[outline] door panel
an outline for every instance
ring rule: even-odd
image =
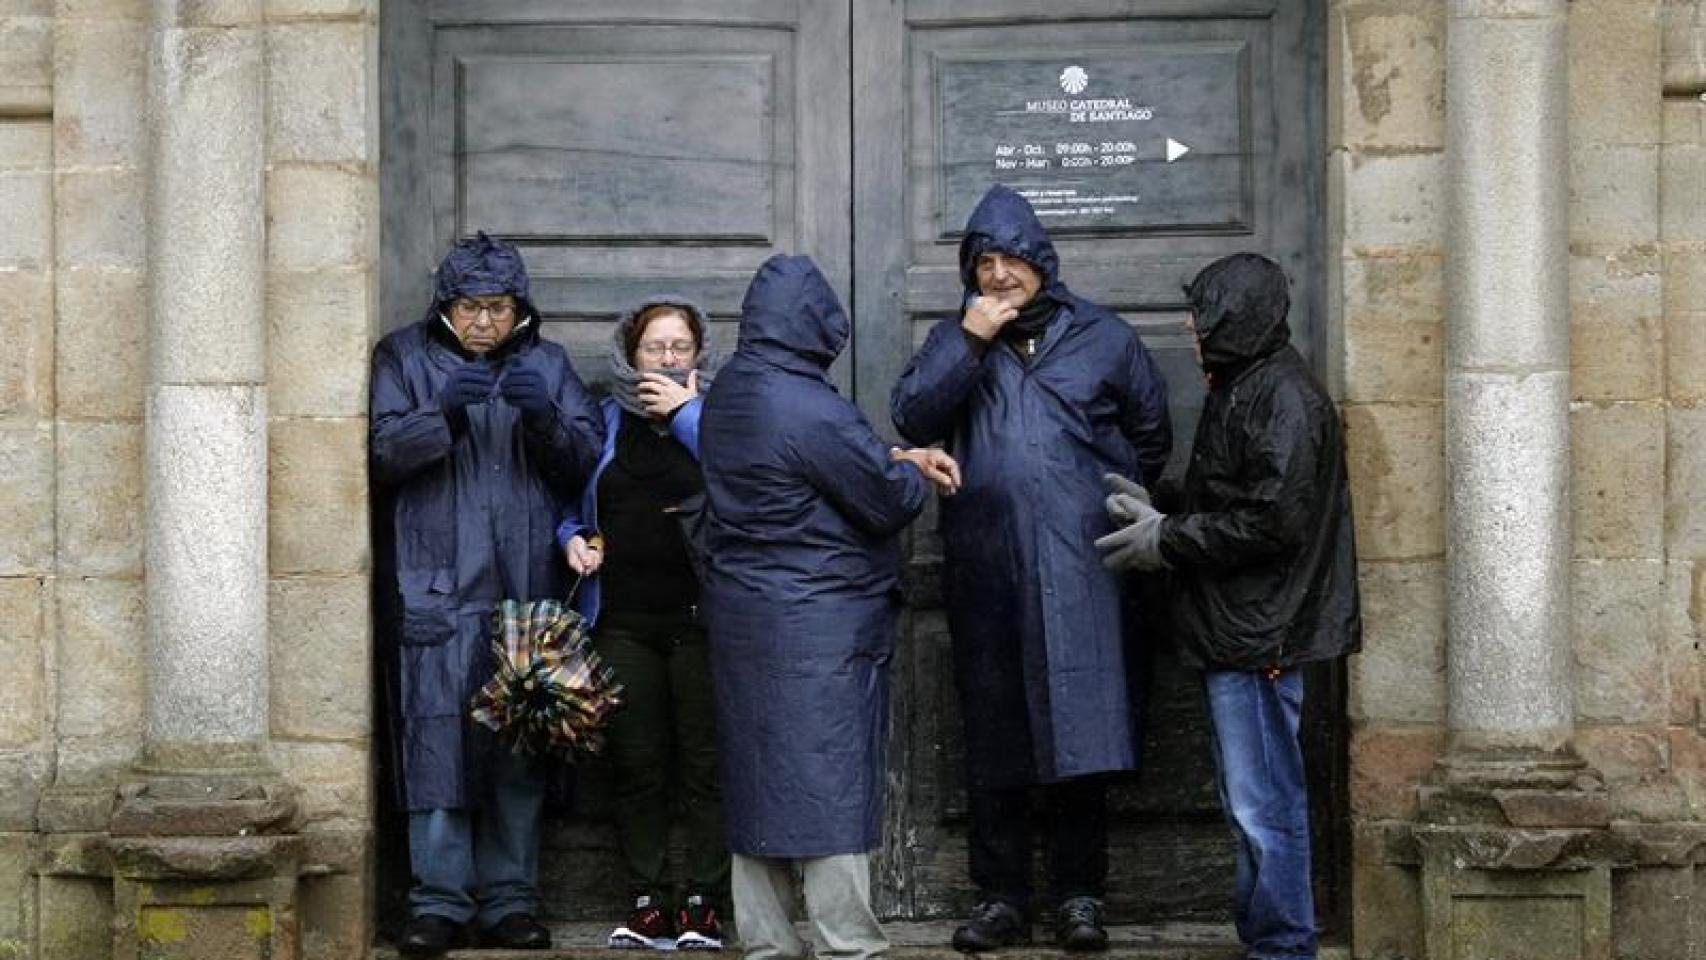
[[[858,259],[855,273],[858,400],[872,418],[887,425],[887,393],[930,326],[957,313],[962,295],[956,254],[965,219],[989,185],[1002,181],[1028,197],[1054,238],[1067,285],[1118,312],[1140,332],[1168,378],[1177,441],[1172,467],[1181,469],[1205,393],[1188,334],[1181,285],[1214,258],[1240,250],[1261,251],[1284,265],[1294,284],[1293,326],[1299,347],[1313,357],[1320,333],[1321,196],[1320,22],[1314,5],[1283,0],[1136,4],[1114,0],[913,0],[854,6],[854,204]],[[1143,778],[1115,791],[1109,905],[1114,919],[1223,918],[1232,879],[1231,841],[1218,810],[1209,730],[1197,681],[1151,636],[1153,678]],[[885,912],[920,917],[960,914],[975,896],[965,876],[961,735],[939,592],[941,553],[932,516],[912,529],[910,631],[897,681],[889,839],[879,890]]]

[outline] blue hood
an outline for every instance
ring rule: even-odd
[[[992,251],[1019,257],[1037,268],[1043,277],[1043,290],[1065,303],[1066,291],[1059,279],[1059,260],[1052,242],[1029,202],[1006,185],[995,184],[983,197],[967,221],[965,235],[960,245],[959,258],[962,283],[968,293],[977,293],[976,264],[979,255]]]
[[[738,349],[793,371],[824,373],[844,347],[850,335],[850,321],[825,277],[809,257],[777,254],[766,261],[756,273],[743,300]]]
[[[500,239],[493,239],[482,231],[475,236],[458,240],[442,260],[435,273],[433,313],[442,310],[446,304],[458,298],[508,294],[517,298],[523,316],[538,319],[537,312],[530,299],[530,281],[522,258],[516,247]]]

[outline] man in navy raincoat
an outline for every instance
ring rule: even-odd
[[[397,658],[401,699],[402,771],[412,867],[411,918],[398,945],[406,955],[432,955],[462,942],[465,925],[476,923],[487,945],[515,948],[548,948],[549,933],[537,923],[536,860],[545,778],[539,760],[515,756],[470,726],[467,704],[493,669],[488,624],[497,600],[562,597],[567,573],[553,537],[556,522],[589,473],[602,447],[602,426],[562,347],[541,338],[524,266],[515,247],[482,235],[456,243],[437,270],[434,300],[423,320],[385,336],[374,354],[370,406],[372,471],[393,504],[396,581],[401,617]]]
[[[809,952],[791,923],[792,870],[802,871],[807,913],[827,951],[848,960],[878,956],[888,945],[869,904],[868,851],[880,842],[884,794],[888,680],[898,616],[899,534],[924,506],[928,478],[949,490],[958,478],[952,460],[940,450],[901,450],[887,446],[828,380],[828,367],[849,338],[850,322],[824,277],[809,258],[776,256],[762,265],[745,296],[737,351],[719,374],[704,403],[699,441],[709,509],[705,603],[708,622],[736,922],[749,959],[798,960]]]
[[[1126,668],[1128,625],[1118,576],[1103,569],[1093,541],[1113,529],[1102,508],[1104,473],[1152,482],[1160,475],[1172,445],[1165,385],[1160,370],[1135,333],[1113,313],[1072,294],[1060,280],[1057,252],[1029,204],[1013,190],[997,184],[971,214],[958,256],[967,299],[961,315],[937,324],[894,388],[890,409],[900,434],[915,445],[943,443],[964,471],[964,487],[941,507],[944,586],[963,721],[970,820],[969,862],[981,902],[952,939],[960,951],[987,950],[1028,939],[1031,904],[1030,792],[1039,783],[1051,813],[1048,828],[1056,940],[1067,950],[1105,949],[1102,915],[1107,859],[1105,774],[1134,769],[1136,734]]]

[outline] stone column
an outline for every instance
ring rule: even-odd
[[[153,0],[150,25],[149,351],[145,419],[147,678],[143,757],[135,778],[123,786],[110,826],[114,873],[114,957],[294,957],[298,838],[294,836],[294,802],[268,763],[267,512],[263,0]]]
[[[1427,952],[1430,957],[1487,956],[1610,957],[1610,858],[1604,792],[1570,748],[1574,711],[1571,676],[1569,379],[1566,0],[1449,0],[1446,77],[1449,235],[1446,385],[1448,746],[1432,785],[1424,788],[1416,838],[1422,857]]]
[[[1540,762],[1563,752],[1572,729],[1569,621],[1569,328],[1568,324],[1566,0],[1450,0],[1447,48],[1447,148],[1450,212],[1446,402],[1449,749],[1452,764],[1498,757]]]

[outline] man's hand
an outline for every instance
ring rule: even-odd
[[[958,463],[946,452],[937,448],[914,448],[904,449],[896,447],[891,449],[891,457],[896,460],[910,462],[920,471],[926,480],[930,481],[942,496],[951,496],[961,487],[961,475]]]
[[[551,411],[551,397],[547,389],[544,376],[538,371],[527,367],[518,366],[507,369],[500,383],[500,390],[505,401],[520,411],[525,418],[536,419],[548,416]]]
[[[1121,524],[1132,523],[1147,513],[1154,513],[1149,492],[1141,485],[1119,474],[1109,473],[1104,475],[1104,483],[1111,492],[1105,501],[1106,511],[1115,522]]]
[[[690,370],[685,386],[678,384],[667,376],[653,372],[641,373],[635,392],[636,398],[649,415],[658,419],[665,419],[677,409],[698,395],[698,370]]]
[[[450,373],[438,395],[438,402],[443,413],[454,423],[463,422],[464,407],[486,401],[494,391],[495,381],[489,366],[478,362],[468,362],[459,366]]]
[[[1018,316],[1017,309],[1006,305],[1000,300],[986,295],[973,298],[964,313],[961,323],[962,329],[983,341],[992,341],[1004,326]]]
[[[596,573],[602,564],[603,554],[601,543],[593,543],[579,535],[572,536],[565,548],[565,558],[570,569],[577,575],[586,576]]]

